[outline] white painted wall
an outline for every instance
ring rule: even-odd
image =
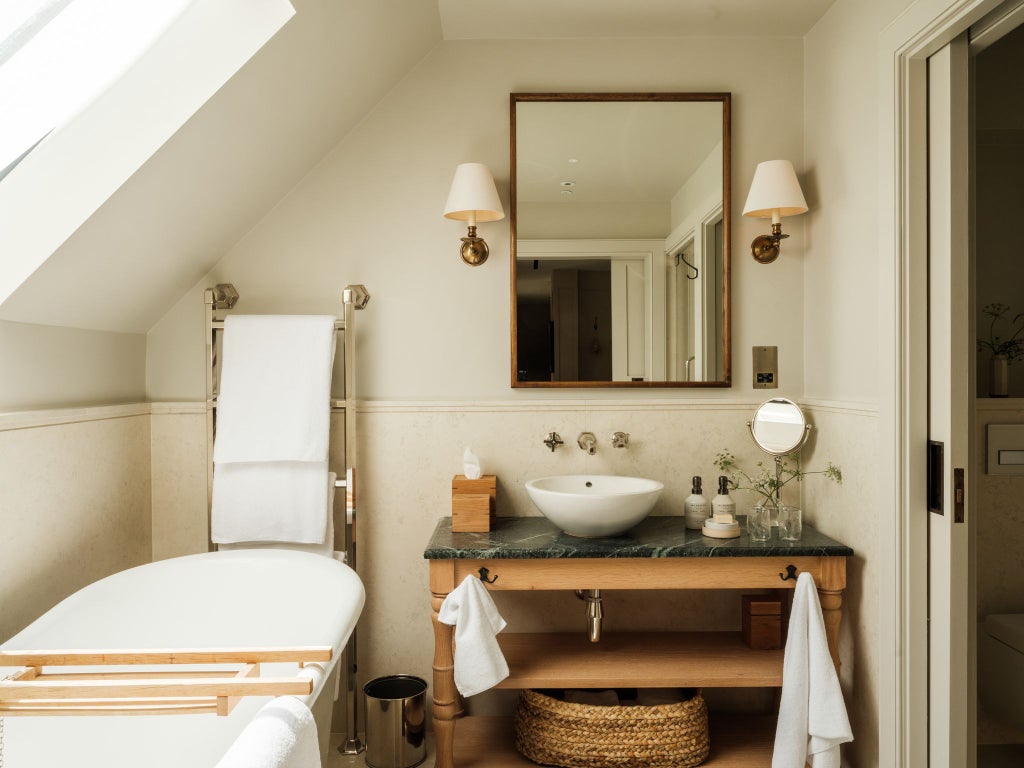
[[[564,238],[575,239],[595,238],[608,239],[614,238],[637,239],[666,236],[670,226],[670,213],[668,203],[521,203],[517,210],[519,240]]]
[[[841,634],[844,665],[841,677],[856,740],[843,752],[850,765],[864,767],[889,764],[879,756],[892,744],[897,726],[885,714],[891,711],[889,671],[895,668],[890,633],[893,603],[878,589],[893,582],[894,543],[882,533],[891,529],[892,511],[881,489],[891,483],[891,469],[880,463],[888,427],[878,410],[891,383],[882,379],[888,363],[879,353],[892,347],[879,323],[887,287],[882,284],[883,267],[892,254],[879,250],[881,172],[886,172],[879,132],[882,106],[880,84],[892,76],[879,68],[879,39],[884,28],[910,4],[910,0],[838,0],[804,39],[804,172],[798,172],[810,210],[808,214],[784,220],[784,232],[798,219],[805,220],[805,253],[795,255],[785,240],[779,260],[800,259],[804,289],[804,389],[807,400],[817,403],[815,440],[805,458],[815,466],[832,459],[843,467],[844,486],[821,486],[804,500],[811,522],[854,547],[856,555],[850,560]],[[829,402],[865,402],[865,412],[831,413]]]
[[[145,375],[146,335],[115,333],[0,321],[0,357],[3,372],[0,376],[0,412],[110,403],[137,402],[145,398]]]
[[[149,331],[146,390],[153,400],[196,400],[204,395],[201,290],[211,282],[231,280],[242,293],[238,311],[334,312],[343,285],[364,282],[374,297],[362,318],[360,396],[381,399],[500,399],[509,397],[508,220],[480,226],[492,249],[489,262],[472,270],[458,259],[457,248],[465,227],[440,216],[454,166],[473,159],[490,165],[507,206],[509,91],[731,91],[733,95],[733,209],[734,213],[733,390],[676,391],[676,396],[731,397],[750,392],[750,346],[772,344],[780,346],[782,393],[800,395],[803,377],[802,221],[794,219],[786,246],[790,255],[768,269],[745,257],[743,248],[764,226],[738,215],[757,161],[772,157],[801,158],[802,41],[782,38],[769,46],[752,47],[746,38],[690,39],[683,46],[672,40],[600,40],[450,42],[439,44],[330,154]],[[619,397],[621,393],[594,391],[588,397]],[[578,398],[580,392],[555,393],[555,397]],[[538,394],[517,392],[524,400]]]

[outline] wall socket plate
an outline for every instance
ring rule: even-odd
[[[752,351],[753,388],[758,389],[778,388],[778,346],[753,346]]]

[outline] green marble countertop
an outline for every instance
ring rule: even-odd
[[[604,538],[578,538],[564,533],[545,517],[499,517],[494,528],[487,533],[452,533],[450,516],[439,521],[424,553],[426,559],[517,559],[714,557],[824,556],[852,556],[851,548],[824,535],[805,524],[800,542],[780,541],[777,529],[773,529],[772,538],[766,542],[751,542],[745,531],[745,521],[741,515],[742,536],[732,539],[717,539],[705,537],[698,531],[685,530],[685,519],[680,516],[651,516],[621,536]]]

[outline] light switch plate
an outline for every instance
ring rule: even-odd
[[[753,366],[753,388],[758,389],[778,388],[778,346],[754,346],[752,350]]]

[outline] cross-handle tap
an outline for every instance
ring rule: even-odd
[[[597,448],[597,440],[595,435],[591,432],[583,432],[578,437],[577,442],[579,447],[590,455],[595,455]]]
[[[555,451],[556,447],[564,444],[564,442],[556,432],[550,432],[542,442],[553,452]]]
[[[611,441],[614,448],[627,448],[629,441],[630,434],[620,431],[615,431],[612,436]]]

